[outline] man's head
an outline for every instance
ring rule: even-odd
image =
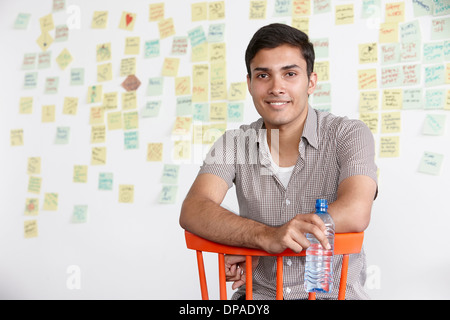
[[[260,28],[254,35],[248,45],[245,55],[245,61],[248,75],[251,79],[251,73],[250,64],[256,54],[261,50],[275,48],[282,45],[290,45],[299,48],[301,53],[307,64],[307,72],[309,77],[313,71],[315,55],[313,46],[308,37],[305,33],[297,29],[284,24],[274,23]]]

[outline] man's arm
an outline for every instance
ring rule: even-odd
[[[338,187],[337,194],[337,200],[329,205],[328,211],[332,217],[335,224],[335,233],[361,232],[365,230],[369,224],[370,220],[372,204],[376,194],[377,188],[376,182],[370,177],[362,175],[354,175],[356,176],[351,176],[342,181]]]
[[[228,190],[228,185],[223,179],[212,174],[200,174],[196,178],[183,203],[180,216],[180,225],[185,229],[197,235],[212,241],[229,245],[261,249],[271,253],[279,253],[290,247],[294,252],[299,252],[310,245],[305,236],[306,233],[313,233],[326,248],[328,245],[328,241],[324,233],[325,227],[321,219],[316,214],[299,214],[287,223],[279,227],[271,227],[247,218],[241,217],[225,209],[220,206]]]

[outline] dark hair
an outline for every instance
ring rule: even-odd
[[[301,53],[306,61],[308,79],[313,71],[315,55],[313,46],[309,39],[307,34],[296,28],[283,24],[277,23],[273,23],[260,28],[253,36],[248,45],[245,55],[245,61],[248,74],[251,77],[250,63],[259,50],[270,48],[275,48],[281,45],[288,44],[299,48]]]

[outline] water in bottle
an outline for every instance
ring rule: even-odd
[[[328,207],[326,199],[316,199],[316,214],[324,221],[326,228],[326,232],[328,240],[331,246],[330,250],[325,249],[315,237],[311,234],[306,234],[307,239],[310,241],[311,245],[307,248],[306,253],[305,280],[304,284],[306,292],[329,292],[332,290],[333,280],[332,276],[333,272],[333,258],[335,226],[333,221],[327,210]]]

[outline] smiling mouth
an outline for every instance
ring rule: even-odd
[[[267,104],[274,108],[278,109],[283,107],[291,102],[292,101],[265,101],[266,103]]]

